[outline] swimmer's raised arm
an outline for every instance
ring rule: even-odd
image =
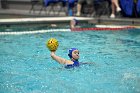
[[[62,64],[73,64],[73,62],[69,60],[67,60],[63,58],[56,55],[54,51],[51,51],[51,57],[59,63]]]

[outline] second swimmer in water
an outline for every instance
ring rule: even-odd
[[[69,68],[78,67],[80,64],[78,60],[79,58],[79,50],[76,48],[73,48],[69,49],[68,57],[69,55],[70,59],[71,60],[67,60],[63,58],[56,55],[54,50],[53,52],[52,50],[51,54],[51,57],[59,63],[61,64],[65,64],[65,68]]]

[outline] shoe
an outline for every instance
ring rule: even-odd
[[[80,12],[78,12],[77,11],[76,16],[80,16]]]
[[[115,18],[115,16],[116,15],[112,14],[111,13],[110,18]]]
[[[119,6],[116,11],[119,12],[121,11],[121,8]]]

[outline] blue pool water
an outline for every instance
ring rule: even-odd
[[[97,31],[75,32],[53,32],[40,34],[12,35],[1,35],[0,38],[0,93],[140,93],[140,32],[137,28],[132,30],[124,31]],[[61,65],[51,59],[50,54],[48,50],[45,45],[46,41],[52,37],[58,39],[59,43],[59,47],[56,54],[67,59],[69,59],[67,55],[69,48],[74,47],[78,48],[80,52],[80,62],[88,62],[94,64],[86,64],[74,69],[66,69]]]

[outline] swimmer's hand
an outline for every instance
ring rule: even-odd
[[[53,58],[55,55],[55,51],[51,51],[51,57]]]

